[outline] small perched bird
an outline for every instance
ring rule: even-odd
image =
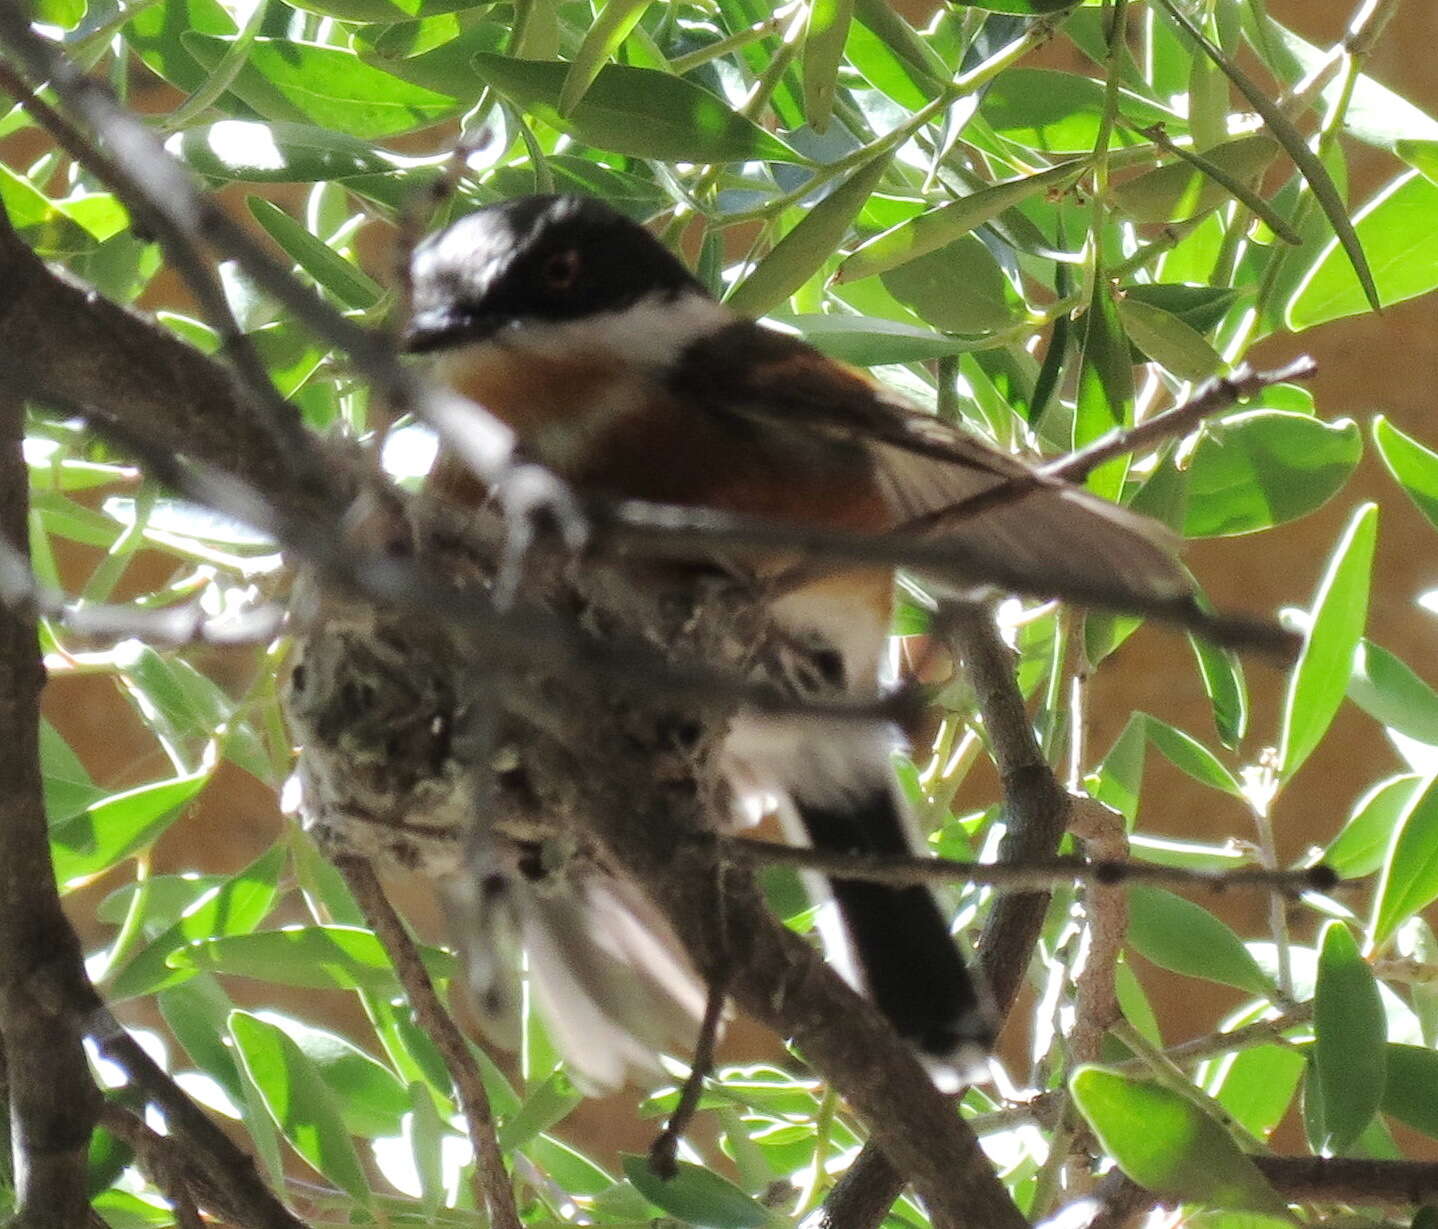
[[[645,229],[596,199],[529,195],[482,208],[427,239],[414,252],[408,349],[431,356],[438,377],[512,426],[525,452],[585,493],[723,510],[795,525],[875,535],[1005,486],[1004,497],[974,502],[971,514],[935,527],[972,562],[965,575],[940,578],[951,588],[1011,590],[1148,609],[1192,595],[1166,529],[1076,488],[1042,480],[1024,463],[908,404],[865,375],[835,362],[795,337],[738,316],[712,297],[680,261]],[[736,793],[772,799],[792,838],[826,850],[871,854],[909,853],[916,841],[890,765],[898,735],[874,723],[740,711],[727,737],[722,755]],[[994,1041],[996,1018],[987,993],[967,969],[932,891],[837,878],[830,882],[855,980],[945,1084],[971,1073]],[[892,568],[831,566],[783,586],[769,600],[772,623],[803,648],[819,684],[858,697],[877,695],[894,600]],[[750,564],[760,581],[794,567],[793,551]],[[466,484],[452,472],[435,489],[458,495]],[[581,970],[570,970],[573,982],[593,984]]]

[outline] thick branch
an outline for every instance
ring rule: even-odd
[[[79,942],[62,913],[49,850],[38,753],[39,696],[44,680],[33,619],[0,608],[0,776],[0,1036],[8,1078],[17,1214],[12,1224],[18,1229],[69,1229],[87,1219],[87,1145],[101,1105],[68,1002],[88,991]],[[0,385],[0,534],[17,543],[27,541],[27,473],[22,453],[23,407],[14,391]]]

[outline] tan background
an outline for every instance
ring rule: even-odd
[[[1307,603],[1332,544],[1356,504],[1364,498],[1385,499],[1370,634],[1433,680],[1434,618],[1413,605],[1416,594],[1438,585],[1438,535],[1394,491],[1375,456],[1368,455],[1354,481],[1331,505],[1301,522],[1255,538],[1205,542],[1193,548],[1190,561],[1217,602],[1261,611]],[[1431,296],[1372,317],[1336,322],[1298,339],[1280,336],[1263,344],[1254,360],[1277,363],[1306,351],[1318,359],[1321,371],[1313,386],[1324,418],[1354,417],[1365,429],[1378,411],[1432,446],[1438,446],[1432,400],[1438,385],[1437,307]],[[1332,836],[1364,788],[1402,765],[1376,725],[1357,710],[1344,708],[1331,735],[1279,801],[1274,814],[1281,854],[1288,859]],[[1211,741],[1211,720],[1184,642],[1170,634],[1145,628],[1121,651],[1116,670],[1104,670],[1091,692],[1092,748],[1106,749],[1133,707],[1144,708]],[[228,766],[159,848],[154,869],[232,870],[244,864],[273,841],[281,821],[267,789]],[[46,710],[101,783],[118,784],[151,778],[163,768],[152,742],[107,680],[57,677],[46,694]],[[1251,823],[1240,806],[1192,783],[1151,756],[1143,824],[1147,830],[1211,840],[1252,837]],[[1394,20],[1370,67],[1375,75],[1432,113],[1438,113],[1438,75],[1431,65],[1438,38],[1438,7],[1424,0],[1409,0]],[[1176,1040],[1208,1030],[1237,995],[1144,967],[1141,976],[1156,998],[1165,1034]],[[649,1128],[635,1122],[628,1098],[584,1108],[570,1124],[578,1139],[605,1152],[644,1145]],[[1349,0],[1270,0],[1271,11],[1324,46],[1338,36],[1355,5]],[[1274,738],[1282,678],[1258,665],[1249,668],[1254,704],[1249,754]],[[1356,201],[1394,171],[1390,158],[1359,149],[1354,153]],[[1246,934],[1261,933],[1263,903],[1257,896],[1224,900],[1220,910]],[[87,936],[98,941],[92,910],[103,891],[99,886],[71,897],[72,914]],[[223,681],[229,671],[222,653],[201,664]],[[992,800],[991,779],[978,778],[971,801]],[[1407,1139],[1415,1155],[1438,1155],[1431,1143]],[[1296,918],[1299,939],[1312,932],[1311,914]],[[72,559],[74,582],[82,581],[88,562]],[[761,1039],[743,1033],[734,1045],[744,1050]],[[1009,1037],[1009,1047],[1021,1055],[1022,1037]]]

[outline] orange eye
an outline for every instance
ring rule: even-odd
[[[547,288],[554,291],[566,291],[572,288],[578,277],[580,266],[580,258],[577,249],[570,248],[553,254],[546,259],[542,269],[541,275]]]

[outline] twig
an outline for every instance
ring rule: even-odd
[[[131,1112],[112,1102],[106,1102],[101,1115],[100,1124],[130,1146],[141,1169],[171,1204],[179,1229],[205,1229],[196,1205],[198,1195],[192,1187],[203,1184],[195,1166],[183,1153],[175,1139],[158,1134]],[[212,1204],[218,1211],[224,1208],[222,1196],[212,1194]]]
[[[1084,892],[1083,905],[1088,924],[1082,967],[1074,978],[1075,1018],[1069,1040],[1072,1067],[1098,1061],[1103,1037],[1121,1014],[1117,996],[1116,971],[1128,928],[1128,897],[1112,880],[1103,875]],[[1083,842],[1089,854],[1109,864],[1127,864],[1128,842],[1121,816],[1088,798],[1071,805],[1069,830]]]
[[[38,750],[39,695],[44,679],[33,618],[0,608],[0,778],[0,1046],[4,1050],[14,1174],[15,1229],[63,1229],[85,1222],[89,1208],[87,1147],[102,1099],[92,1079],[70,1002],[90,992],[79,941],[62,912],[48,842]],[[23,541],[27,530],[27,473],[22,453],[23,407],[17,391],[0,384],[0,536]]]
[[[420,1028],[433,1041],[444,1060],[457,1093],[475,1160],[475,1199],[489,1210],[490,1223],[500,1229],[522,1229],[509,1177],[499,1147],[494,1116],[477,1065],[462,1034],[442,1004],[414,944],[389,901],[369,861],[345,855],[334,861],[365,917],[367,923],[389,955]]]
[[[269,603],[242,613],[211,617],[194,602],[172,607],[141,608],[127,605],[71,603],[64,595],[37,582],[24,556],[9,542],[0,537],[0,604],[18,614],[51,619],[84,639],[113,641],[132,637],[167,646],[264,644],[273,639],[283,624],[286,612],[280,607]]]
[[[676,1152],[680,1140],[692,1121],[702,1095],[705,1083],[713,1069],[714,1055],[726,1000],[726,976],[709,984],[705,1011],[696,1043],[690,1069],[674,1111],[663,1129],[652,1143],[648,1155],[649,1167],[658,1176],[667,1181],[677,1176]]]
[[[1294,895],[1307,891],[1330,891],[1339,883],[1331,869],[1321,864],[1296,870],[1270,870],[1259,866],[1216,870],[1168,866],[1125,859],[1084,860],[1073,856],[987,864],[924,856],[867,854],[782,845],[756,838],[735,837],[726,839],[736,858],[763,864],[779,864],[840,875],[847,879],[903,885],[960,881],[993,886],[1007,892],[1027,893],[1046,890],[1058,884],[1082,882],[1108,887],[1130,882],[1156,882],[1205,888],[1216,893],[1237,888],[1264,888]]]

